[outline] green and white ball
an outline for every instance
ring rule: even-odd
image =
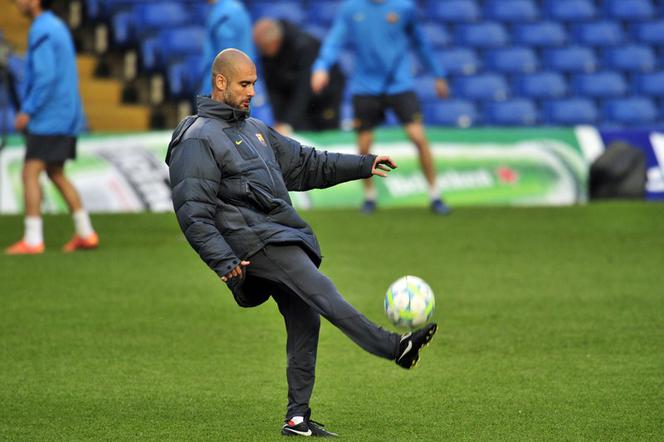
[[[395,325],[399,327],[413,329],[421,326],[427,323],[431,318],[435,309],[435,299],[433,291],[427,283],[420,278],[408,275],[400,278],[391,284],[386,293],[384,306],[388,319]]]

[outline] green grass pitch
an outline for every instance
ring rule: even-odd
[[[304,212],[318,234],[325,257],[322,268],[351,303],[373,320],[389,328],[383,309],[383,295],[390,282],[410,273],[424,278],[436,291],[439,333],[423,354],[418,369],[409,371],[365,353],[326,321],[322,323],[316,384],[312,404],[315,418],[350,441],[526,440],[661,440],[664,436],[664,204],[614,203],[565,208],[461,208],[448,218],[433,217],[425,210],[384,210],[369,218],[352,211]],[[278,441],[286,400],[284,326],[273,301],[247,311],[236,306],[224,285],[206,268],[184,240],[171,213],[92,217],[103,243],[98,251],[65,255],[58,250],[73,231],[69,217],[45,217],[46,255],[30,257],[0,257],[0,440],[169,440]],[[1,217],[0,243],[4,246],[17,239],[23,226],[21,217]]]

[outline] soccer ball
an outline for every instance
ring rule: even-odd
[[[391,284],[386,293],[385,298],[384,306],[387,317],[393,324],[399,327],[412,329],[423,325],[427,323],[433,315],[435,308],[435,299],[433,291],[427,283],[420,278],[408,275],[400,278]]]

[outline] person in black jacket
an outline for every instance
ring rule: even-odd
[[[331,81],[320,93],[314,94],[309,87],[312,65],[317,56],[321,43],[313,36],[303,31],[288,21],[263,18],[256,22],[253,33],[255,43],[259,53],[273,114],[276,121],[275,127],[281,134],[289,134],[293,131],[320,131],[340,128],[340,111],[345,81],[342,72],[336,64],[330,71]]]
[[[436,330],[436,324],[431,324],[416,332],[400,335],[384,330],[371,322],[344,299],[330,280],[318,270],[322,258],[318,242],[311,228],[293,209],[288,192],[328,187],[343,182],[375,175],[384,176],[396,166],[388,156],[348,155],[319,151],[281,135],[258,120],[248,116],[257,76],[255,66],[246,54],[236,49],[227,49],[218,54],[212,66],[212,97],[198,97],[198,114],[184,119],[174,131],[167,155],[174,208],[181,229],[190,244],[211,269],[229,286],[238,305],[245,307],[257,306],[273,296],[285,320],[287,333],[287,353],[288,407],[282,433],[286,435],[321,436],[335,435],[310,419],[309,401],[313,389],[317,347],[321,314],[367,352],[391,360],[405,368],[412,368],[419,359],[419,350],[429,342]]]

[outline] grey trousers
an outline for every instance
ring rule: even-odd
[[[321,315],[338,328],[359,346],[370,353],[387,359],[395,360],[401,335],[389,332],[371,322],[344,299],[330,279],[321,273],[306,253],[297,245],[270,245],[247,259],[252,263],[248,266],[241,293],[235,295],[254,299],[238,299],[238,303],[251,305],[268,296],[273,296],[285,321],[287,336],[287,362],[288,404],[286,419],[296,416],[308,416],[310,412],[309,403],[315,380],[315,368]]]

